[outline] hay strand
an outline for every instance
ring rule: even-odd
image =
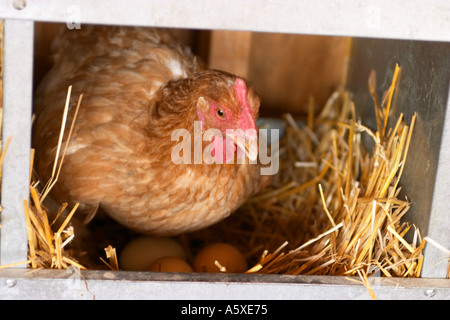
[[[114,271],[119,271],[119,265],[117,256],[116,249],[110,245],[104,249],[106,254],[106,257],[109,261],[109,263],[101,257],[100,258],[101,261],[110,269]]]
[[[57,155],[54,163],[52,176],[40,193],[38,189],[39,183],[32,180],[30,182],[30,203],[24,199],[24,208],[27,228],[29,255],[29,263],[31,268],[50,268],[65,269],[72,266],[82,269],[87,269],[77,262],[65,248],[75,238],[73,227],[70,226],[70,222],[77,209],[80,204],[75,204],[69,213],[62,222],[56,232],[53,229],[67,206],[66,202],[60,207],[54,220],[50,224],[48,210],[43,204],[44,200],[57,181],[61,168],[62,163],[67,147],[67,142],[61,154],[61,149],[65,128],[70,99],[71,88],[69,86],[65,107],[59,142],[57,148]],[[72,121],[67,139],[69,141],[75,121],[76,116],[82,100],[82,96],[80,96],[75,111],[74,119]],[[30,172],[32,174],[32,166],[34,162],[34,152],[32,152]]]

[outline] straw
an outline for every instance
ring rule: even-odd
[[[74,205],[70,212],[64,219],[55,232],[53,229],[67,206],[67,204],[62,204],[53,222],[49,222],[50,211],[43,205],[43,201],[57,181],[61,166],[68,143],[60,156],[61,147],[63,140],[63,136],[65,129],[65,122],[69,106],[71,87],[69,87],[66,102],[61,132],[54,164],[52,177],[40,193],[38,189],[39,183],[33,180],[33,175],[30,184],[30,202],[24,200],[24,207],[27,229],[28,238],[29,258],[28,262],[31,268],[50,268],[65,269],[71,266],[81,269],[87,269],[77,262],[65,248],[75,238],[74,229],[70,225],[71,220],[79,205],[78,203]],[[72,132],[76,116],[81,103],[82,96],[80,96],[75,112],[74,120],[72,121],[67,139],[68,141]],[[34,152],[32,152],[31,167],[34,162]]]
[[[376,297],[367,279],[376,273],[386,277],[419,277],[423,261],[424,240],[420,236],[419,230],[415,227],[414,242],[409,242],[404,238],[411,225],[402,221],[410,207],[410,202],[399,198],[400,182],[413,136],[416,114],[412,116],[408,125],[403,114],[399,115],[391,128],[389,119],[401,72],[400,66],[396,65],[392,82],[383,100],[379,101],[376,91],[376,73],[372,72],[369,78],[369,92],[373,99],[377,128],[374,130],[359,123],[356,119],[355,106],[350,92],[340,89],[333,93],[319,114],[315,116],[311,98],[308,107],[307,123],[303,125],[295,121],[291,115],[285,115],[285,135],[280,142],[280,169],[269,186],[249,201],[237,212],[222,222],[207,229],[184,236],[183,240],[191,243],[220,241],[229,242],[248,254],[247,258],[251,266],[246,273],[325,275],[356,276],[367,288],[372,297]],[[371,139],[374,147],[368,151],[362,141]],[[191,250],[195,253],[195,245]]]

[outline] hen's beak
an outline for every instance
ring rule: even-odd
[[[257,129],[254,117],[246,96],[246,90],[245,85],[246,84],[242,83],[243,88],[238,92],[242,106],[241,112],[238,119],[237,126],[238,129],[235,134],[231,136],[237,146],[251,161],[255,161],[257,158],[258,152]]]

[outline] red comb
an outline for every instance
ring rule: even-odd
[[[243,79],[237,78],[233,87],[236,94],[239,102],[240,102],[242,108],[246,108],[247,106],[249,109],[249,104],[247,98],[247,88],[245,83]]]

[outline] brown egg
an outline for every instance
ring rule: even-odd
[[[152,264],[149,269],[149,271],[158,272],[193,272],[193,270],[191,266],[184,260],[179,258],[173,257],[166,257],[159,259]]]
[[[131,241],[125,246],[120,255],[119,265],[122,270],[131,271],[147,271],[155,261],[161,258],[169,256],[185,259],[186,255],[180,244],[171,238],[144,236],[142,236]]]
[[[194,260],[193,267],[196,272],[207,272],[214,273],[218,272],[237,273],[244,273],[248,268],[245,259],[241,252],[233,246],[225,243],[215,243],[203,248],[196,256]],[[214,262],[217,261],[221,268]]]

